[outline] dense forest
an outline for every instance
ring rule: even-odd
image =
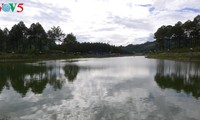
[[[175,24],[174,26],[170,25],[164,26],[166,25],[161,26],[155,33],[154,36],[156,40],[158,50],[164,50],[179,49],[188,48],[192,50],[193,47],[197,47],[200,46],[200,15],[198,15],[192,20],[194,21],[189,20],[184,23],[180,22],[180,21]]]
[[[174,26],[170,25],[164,25],[157,29],[157,30],[154,34],[155,41],[149,42],[150,41],[141,44],[133,45],[131,44],[124,47],[123,48],[128,51],[134,53],[146,54],[149,53],[161,53],[166,51],[169,52],[177,52],[184,51],[182,52],[200,51],[200,15],[199,15],[195,17],[193,21],[189,20],[184,23],[180,22],[180,21],[175,24]]]
[[[51,29],[46,32],[40,23],[32,23],[28,29],[22,20],[17,24],[15,24],[10,30],[6,29],[8,28],[0,29],[0,52],[13,53],[45,53],[55,51],[59,51],[62,53],[77,53],[98,54],[110,54],[112,53],[123,54],[128,52],[126,51],[120,47],[115,46],[103,43],[91,43],[87,42],[83,43],[78,42],[75,35],[73,33],[65,34],[64,34],[59,26],[57,27],[53,26]]]

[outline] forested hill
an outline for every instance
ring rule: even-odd
[[[154,41],[152,42],[148,42],[141,44],[134,45],[132,44],[128,45],[124,47],[123,48],[128,51],[132,53],[139,54],[137,53],[142,54],[144,54],[152,52],[155,52],[156,48],[156,42]]]

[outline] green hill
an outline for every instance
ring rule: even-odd
[[[155,50],[156,46],[156,42],[154,41],[152,42],[148,42],[141,44],[134,45],[132,44],[125,46],[124,49],[132,53],[139,54],[144,54],[148,53],[155,52],[156,48]]]

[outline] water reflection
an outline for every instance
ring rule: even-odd
[[[170,88],[175,90],[178,92],[184,91],[185,93],[189,95],[191,94],[193,97],[198,98],[200,97],[200,64],[196,63],[182,62],[171,61],[159,60],[157,63],[157,73],[154,78],[159,87],[163,89]]]
[[[77,75],[79,71],[79,67],[77,65],[73,64],[63,64],[59,65],[53,64],[49,65],[43,64],[1,64],[0,67],[0,93],[2,92],[4,88],[9,89],[12,87],[15,91],[19,93],[24,97],[29,90],[36,94],[41,94],[44,90],[48,84],[54,88],[54,90],[61,89],[66,80],[70,81],[68,82],[72,82],[75,80]]]
[[[198,89],[199,70],[200,66],[195,63],[189,63],[160,60],[151,59],[147,59],[143,57],[115,57],[113,58],[84,58],[74,62],[61,60],[51,61],[42,61],[34,63],[18,64],[13,65],[9,64],[0,65],[1,90],[0,99],[0,119],[34,119],[41,120],[45,119],[52,120],[124,120],[199,120],[200,116],[199,111],[200,101],[192,96]],[[26,90],[24,93],[24,97],[21,97],[22,91],[19,95],[16,91],[17,88],[14,88],[11,82],[16,82]],[[183,92],[187,90],[183,87],[189,88],[190,85],[194,87],[195,85],[195,92],[188,90],[189,91],[188,95]],[[17,75],[19,80],[12,77],[15,72],[22,75]],[[162,88],[166,90],[159,89],[158,85]],[[181,92],[177,94],[176,90]],[[13,68],[18,69],[18,70],[11,69]],[[6,90],[6,86],[9,90]]]
[[[72,82],[73,82],[77,75],[79,71],[79,67],[76,65],[67,65],[62,69],[65,71],[65,75],[71,83]]]

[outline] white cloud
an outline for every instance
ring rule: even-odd
[[[77,36],[78,41],[83,42],[108,42],[111,44],[120,45],[133,44],[145,42],[145,40],[149,40],[149,35],[151,35],[162,25],[174,24],[178,21],[184,22],[189,19],[193,19],[197,15],[200,10],[199,6],[200,2],[199,0],[172,0],[168,1],[164,0],[72,0],[66,1],[56,0],[33,0],[27,1],[13,0],[13,2],[24,2],[24,13],[6,13],[0,12],[0,27],[2,28],[6,27],[11,28],[12,26],[20,21],[24,21],[28,28],[32,22],[40,22],[46,30],[50,29],[53,26],[60,26],[66,34],[72,32]],[[189,7],[195,10],[188,10]],[[7,2],[7,0],[3,0],[2,2]]]

